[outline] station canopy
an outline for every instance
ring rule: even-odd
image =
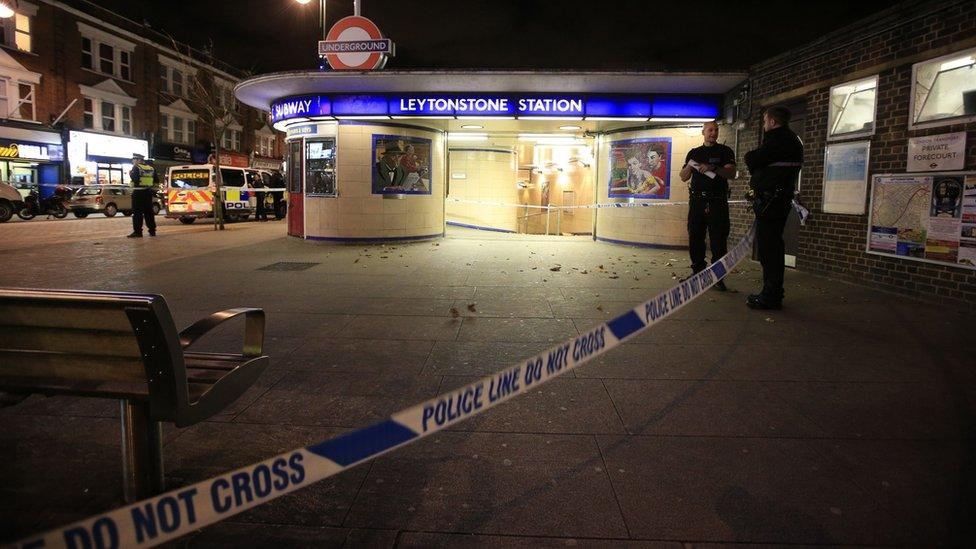
[[[452,71],[375,71],[371,72],[297,71],[261,75],[242,82],[235,89],[236,98],[247,105],[270,112],[275,127],[283,130],[290,126],[320,121],[351,120],[398,120],[451,132],[500,132],[551,131],[561,128],[572,128],[582,132],[603,132],[626,127],[691,125],[717,118],[722,114],[723,95],[748,77],[744,73],[656,72]]]

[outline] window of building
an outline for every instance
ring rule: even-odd
[[[171,69],[172,73],[172,93],[175,95],[182,96],[184,95],[183,74],[179,70],[175,69]]]
[[[115,106],[113,103],[106,101],[101,101],[101,129],[110,132],[115,132]]]
[[[81,64],[83,68],[115,77],[127,81],[132,81],[132,54],[135,48],[135,44],[109,33],[83,23],[77,22],[81,36]]]
[[[867,136],[875,133],[878,75],[867,78],[834,86],[830,90],[830,101],[828,113],[828,139],[833,140]]]
[[[235,151],[241,151],[241,130],[228,128],[224,133],[221,145],[225,149]]]
[[[91,98],[84,98],[84,127],[88,129],[94,129],[94,104]]]
[[[132,107],[128,105],[120,104],[116,101],[89,97],[83,97],[84,113],[84,128],[93,130],[128,135],[133,135],[134,131],[132,120],[133,116]]]
[[[264,156],[274,156],[274,144],[275,140],[274,136],[261,132],[255,132],[255,153]]]
[[[219,107],[228,111],[235,111],[237,106],[233,91],[233,86],[231,83],[218,79],[214,80],[216,99]]]
[[[19,80],[15,77],[6,77],[0,76],[0,118],[7,118],[25,120],[36,120],[34,93],[34,83]]]
[[[976,120],[976,48],[915,64],[913,68],[910,127],[928,127],[966,122]]]
[[[0,45],[28,52],[32,52],[32,19],[37,13],[37,7],[27,2],[19,2],[10,6],[15,12],[11,18],[0,19]]]
[[[160,132],[161,136],[164,141],[191,145],[195,143],[195,121],[191,118],[178,116],[170,114],[161,114],[160,119]]]
[[[82,67],[88,69],[94,69],[93,57],[92,54],[93,44],[91,40],[85,37],[82,37]]]
[[[105,44],[99,44],[99,70],[103,73],[111,75],[115,74],[114,66],[115,50],[111,45]]]
[[[131,107],[126,106],[122,106],[120,110],[121,112],[121,127],[122,133],[128,135],[132,135],[131,112]]]

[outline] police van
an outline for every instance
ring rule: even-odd
[[[268,214],[280,219],[285,216],[286,206],[284,198],[284,181],[281,175],[274,171],[228,166],[221,166],[220,170],[225,218],[229,220],[246,220],[257,211],[257,190],[264,192],[264,188],[280,190],[265,193],[266,207]],[[203,217],[213,217],[213,196],[216,190],[216,166],[212,164],[174,166],[169,168],[166,186],[167,206],[166,217],[178,219],[183,223],[189,224]],[[273,206],[275,193],[280,197],[277,210]]]

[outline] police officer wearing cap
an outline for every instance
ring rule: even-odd
[[[757,149],[746,153],[745,160],[751,175],[749,196],[756,216],[756,234],[758,254],[763,270],[763,286],[760,293],[748,296],[747,305],[754,309],[781,309],[784,296],[785,249],[783,233],[792,202],[803,159],[803,146],[799,138],[789,127],[791,111],[783,106],[772,106],[763,113],[763,141]]]
[[[728,179],[735,177],[735,155],[732,149],[717,142],[718,132],[718,124],[713,121],[704,124],[702,131],[704,144],[689,151],[679,175],[684,182],[690,181],[688,223],[689,249],[693,272],[698,273],[707,267],[705,256],[706,249],[705,238],[707,233],[711,249],[711,258],[713,263],[718,260],[727,253],[727,241],[730,229],[728,198],[729,194],[729,186]],[[714,287],[720,291],[727,291],[724,281],[720,280]]]
[[[133,232],[127,236],[131,238],[141,238],[144,219],[150,236],[156,236],[156,225],[152,208],[152,199],[154,192],[154,187],[158,181],[158,176],[153,166],[146,162],[143,155],[135,153],[132,160],[132,169],[129,174],[132,188],[132,214]]]

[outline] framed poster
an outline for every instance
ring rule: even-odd
[[[372,139],[372,156],[373,160],[372,179],[372,194],[402,194],[431,195],[432,140],[416,137],[373,134]]]
[[[614,141],[609,144],[609,184],[608,197],[617,198],[668,199],[670,194],[671,138],[663,137],[653,137]]]
[[[864,215],[865,211],[870,150],[870,141],[850,142],[852,143],[828,144],[825,150],[823,194],[823,213],[832,213]]]
[[[960,173],[948,173],[875,175],[873,179],[866,252],[934,263],[976,269],[976,172]]]

